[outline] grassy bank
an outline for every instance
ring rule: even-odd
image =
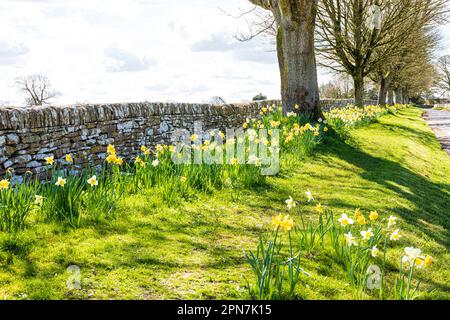
[[[422,111],[416,108],[406,108],[396,114],[381,117],[378,122],[351,131],[347,142],[331,137],[319,145],[312,156],[303,161],[283,162],[281,175],[267,179],[267,185],[247,191],[227,189],[209,194],[199,194],[195,200],[168,207],[157,192],[151,191],[123,198],[118,205],[118,218],[111,221],[101,221],[75,229],[56,223],[35,223],[15,237],[0,233],[0,298],[59,299],[74,298],[113,299],[189,299],[249,298],[246,286],[254,277],[242,251],[254,249],[260,235],[268,230],[272,216],[285,210],[285,200],[291,195],[298,200],[306,216],[313,221],[317,217],[312,204],[307,204],[304,193],[309,188],[316,199],[337,213],[352,212],[358,207],[365,213],[376,209],[383,217],[397,215],[403,234],[401,240],[393,244],[388,259],[388,269],[394,272],[404,247],[413,245],[434,256],[433,266],[416,274],[422,282],[420,298],[450,299],[450,252],[450,210],[447,203],[450,198],[450,159],[441,149],[432,132],[421,118]],[[339,262],[334,259],[331,248],[326,248],[302,257],[304,267],[310,274],[297,289],[297,296],[304,299],[351,299],[356,296],[345,276],[345,272]],[[81,267],[81,290],[67,290],[67,268],[70,264]]]

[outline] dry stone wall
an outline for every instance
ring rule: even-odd
[[[186,129],[192,132],[196,121],[201,121],[204,129],[224,129],[240,126],[247,117],[259,115],[260,104],[271,104],[277,101],[266,101],[244,105],[233,105],[215,106],[204,104],[166,103],[139,103],[61,106],[48,106],[24,108],[0,108],[0,178],[9,170],[14,169],[15,174],[19,176],[28,171],[39,174],[45,170],[45,157],[52,156],[60,160],[67,154],[72,154],[78,166],[95,165],[103,162],[106,156],[106,146],[113,143],[122,157],[129,158],[138,154],[141,145],[153,146],[160,143],[170,143],[171,134],[176,129]],[[349,100],[323,100],[324,109],[343,106],[352,102]]]

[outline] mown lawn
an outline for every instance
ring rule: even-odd
[[[56,224],[38,223],[29,227],[13,240],[7,234],[0,234],[0,299],[66,299],[71,298],[94,299],[235,299],[248,298],[246,283],[254,279],[242,250],[254,249],[259,235],[267,231],[272,215],[286,211],[284,201],[292,194],[312,220],[316,218],[312,205],[306,204],[304,192],[309,188],[319,202],[331,208],[339,215],[344,211],[352,213],[359,207],[365,214],[376,209],[384,218],[392,214],[399,217],[403,237],[389,249],[388,268],[394,271],[405,246],[415,245],[434,258],[433,266],[416,274],[423,281],[420,299],[450,299],[450,159],[437,142],[432,132],[421,118],[422,110],[408,107],[395,115],[384,116],[376,123],[351,131],[351,138],[345,142],[331,137],[318,147],[312,156],[300,163],[285,163],[279,176],[268,178],[268,185],[255,190],[227,190],[210,195],[200,194],[197,199],[174,208],[166,206],[155,191],[129,197],[120,202],[119,216],[116,220],[74,229]],[[298,297],[305,299],[351,299],[356,296],[349,284],[342,267],[333,257],[332,251],[327,249],[305,255],[303,259],[305,269],[311,274],[298,288]],[[66,283],[68,276],[66,269],[70,264],[81,267],[81,290],[67,290]]]

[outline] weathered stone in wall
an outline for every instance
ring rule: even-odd
[[[175,129],[184,129],[193,133],[194,122],[201,121],[204,130],[219,129],[223,131],[227,128],[240,127],[247,117],[258,116],[261,105],[269,105],[279,103],[273,100],[245,105],[233,105],[215,106],[204,104],[172,103],[153,103],[149,102],[105,104],[98,105],[88,104],[64,106],[45,106],[26,108],[17,108],[9,107],[0,109],[0,177],[8,168],[14,168],[17,174],[21,174],[28,170],[32,170],[37,173],[45,172],[46,168],[44,159],[49,156],[53,156],[59,161],[70,152],[79,166],[101,164],[106,157],[106,145],[115,144],[119,154],[128,159],[139,154],[141,145],[154,146],[160,143],[170,143],[171,137]],[[324,109],[345,106],[352,100],[330,101],[322,101]]]

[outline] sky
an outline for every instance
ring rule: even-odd
[[[245,20],[232,17],[253,7],[246,0],[19,0],[0,0],[0,103],[12,105],[23,105],[24,100],[14,81],[19,77],[31,74],[45,74],[61,95],[53,102],[59,104],[155,101],[168,102],[208,102],[212,96],[221,96],[228,102],[247,101],[260,92],[271,98],[279,98],[279,78],[276,54],[269,38],[260,38],[247,42],[238,42],[233,36],[247,30]],[[444,40],[441,53],[450,55],[450,26],[442,26]],[[323,83],[330,79],[331,75],[320,69],[319,82]]]

